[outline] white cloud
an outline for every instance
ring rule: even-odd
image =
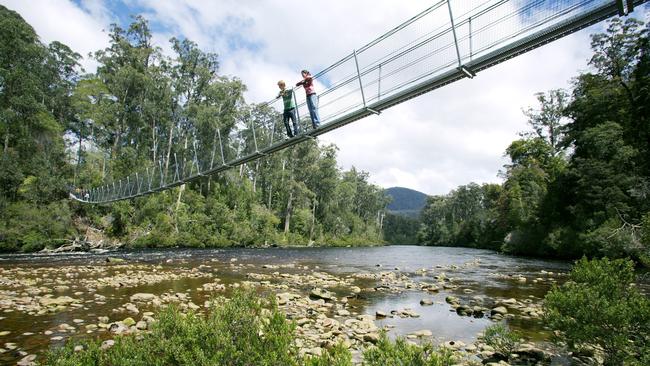
[[[89,53],[106,47],[109,43],[108,34],[101,31],[107,29],[112,21],[110,13],[100,0],[92,0],[82,1],[82,8],[70,0],[48,1],[0,0],[0,4],[19,13],[35,30],[45,44],[56,41],[64,43],[83,57],[81,63],[86,71],[93,72],[96,68],[96,62],[88,57]]]
[[[536,104],[534,93],[569,86],[570,79],[586,68],[589,55],[589,34],[603,27],[597,25],[479,73],[473,80],[462,80],[391,108],[380,115],[367,118],[320,137],[324,143],[334,142],[339,148],[339,162],[345,169],[353,166],[370,172],[372,181],[385,187],[399,185],[417,189],[430,194],[443,194],[459,185],[471,182],[498,182],[497,173],[506,161],[503,156],[505,149],[527,125],[521,109]],[[171,35],[193,39],[203,50],[219,53],[223,74],[240,77],[248,85],[247,100],[251,102],[267,101],[277,94],[276,80],[284,79],[289,82],[299,79],[299,69],[308,68],[315,73],[431,5],[416,1],[370,0],[315,2],[292,0],[209,1],[195,0],[160,1],[152,0],[123,0],[127,8],[140,10],[156,27],[155,42],[169,53],[168,39]],[[97,0],[84,0],[81,7],[68,0],[31,2],[15,0],[0,0],[23,15],[46,41],[59,39],[82,54],[105,47],[108,38],[101,30],[117,20],[111,12],[116,3]],[[463,14],[459,7],[454,14]]]

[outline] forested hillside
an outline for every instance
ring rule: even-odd
[[[82,205],[68,200],[69,186],[91,187],[105,180],[118,179],[157,161],[167,167],[174,156],[183,157],[194,136],[209,140],[218,128],[227,133],[251,115],[267,115],[273,121],[276,111],[244,101],[245,87],[239,79],[220,75],[218,55],[202,51],[192,40],[170,39],[174,54],[166,55],[154,44],[147,20],[138,16],[126,29],[114,24],[110,30],[110,46],[92,54],[98,65],[95,73],[84,73],[79,66],[80,55],[61,43],[42,44],[33,28],[15,12],[0,5],[0,135],[2,139],[0,162],[0,251],[32,251],[74,242],[85,244],[89,232],[133,246],[213,246],[287,244],[381,244],[380,217],[388,201],[382,190],[368,182],[368,174],[356,170],[342,171],[336,166],[336,146],[322,146],[310,141],[221,175],[211,177],[158,194],[105,206]],[[245,132],[237,142],[241,147],[251,143]],[[200,153],[207,154],[206,147],[198,146]]]
[[[420,217],[422,209],[426,205],[427,195],[418,191],[402,187],[392,187],[385,190],[386,194],[391,200],[387,207],[388,211],[383,221],[383,229],[384,237],[387,243],[400,245],[407,244],[418,244],[417,234],[420,227]]]
[[[386,195],[390,197],[391,200],[387,207],[388,210],[395,213],[404,212],[410,213],[415,212],[418,216],[420,211],[426,204],[427,195],[421,192],[412,189],[401,187],[392,187],[385,190]]]
[[[531,129],[508,147],[506,153],[511,162],[501,174],[506,181],[501,185],[482,185],[470,184],[459,187],[447,195],[430,197],[422,216],[424,226],[419,235],[419,240],[426,245],[458,245],[497,249],[516,254],[573,258],[584,255],[619,257],[629,256],[650,266],[650,55],[649,26],[633,19],[610,21],[606,33],[592,35],[591,70],[575,77],[571,91],[555,90],[538,95],[539,106],[524,111]]]

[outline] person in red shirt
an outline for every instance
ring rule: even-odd
[[[310,72],[306,70],[302,70],[301,73],[303,80],[297,83],[296,86],[303,86],[306,93],[306,97],[307,105],[311,119],[313,128],[315,129],[319,127],[320,123],[320,120],[318,112],[318,100],[313,83],[313,78],[310,73]]]

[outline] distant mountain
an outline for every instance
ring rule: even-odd
[[[412,189],[401,187],[386,188],[385,193],[392,198],[392,202],[387,207],[388,211],[392,213],[410,217],[418,217],[420,212],[425,205],[428,196],[421,192]]]

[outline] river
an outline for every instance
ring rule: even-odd
[[[331,307],[331,314],[337,308],[349,310],[352,314],[369,314],[373,316],[379,311],[389,315],[375,321],[378,327],[386,326],[392,337],[424,329],[432,331],[432,342],[462,341],[466,344],[474,342],[478,333],[493,322],[488,313],[476,316],[460,316],[446,300],[448,296],[457,297],[461,303],[496,303],[500,300],[516,299],[521,306],[540,306],[542,298],[554,283],[562,282],[571,265],[567,262],[530,259],[501,255],[492,251],[460,248],[404,246],[349,248],[179,249],[130,251],[98,254],[82,253],[55,255],[50,254],[4,255],[0,259],[0,363],[14,363],[30,353],[38,355],[48,348],[61,346],[69,338],[91,337],[110,338],[110,332],[97,325],[99,317],[108,316],[111,322],[129,317],[139,320],[145,312],[155,317],[156,304],[136,304],[136,310],[125,305],[134,293],[151,293],[160,297],[162,302],[177,301],[202,309],[205,301],[216,294],[227,294],[233,287],[246,281],[262,288],[261,292],[278,292],[296,291],[306,295],[314,286],[327,288],[340,298],[353,294],[345,287],[354,286],[360,289],[343,304]],[[502,321],[531,341],[544,342],[549,336],[538,316],[512,310]],[[411,308],[418,316],[391,316],[390,311]],[[47,299],[70,299],[57,305],[48,303]],[[419,301],[426,298],[432,301],[432,305],[422,306]],[[124,259],[120,263],[107,262],[108,257]],[[435,284],[440,289],[432,292],[428,284]]]

